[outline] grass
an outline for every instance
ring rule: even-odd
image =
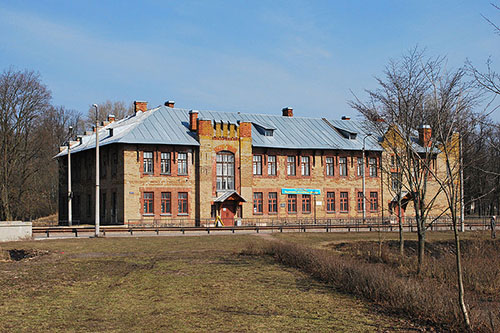
[[[108,332],[207,331],[227,332],[232,331],[353,331],[406,330],[411,328],[408,323],[375,311],[371,305],[354,297],[342,294],[295,269],[276,264],[270,257],[240,255],[249,242],[265,242],[253,236],[239,236],[123,238],[56,240],[22,242],[1,244],[1,250],[23,249],[39,256],[18,261],[2,260],[0,266],[0,331],[49,332],[66,331]]]
[[[461,330],[461,319],[457,304],[456,275],[453,234],[446,232],[432,232],[427,234],[426,263],[422,274],[416,275],[416,243],[414,235],[404,234],[407,238],[404,257],[399,256],[398,249],[397,234],[366,234],[358,233],[346,234],[330,233],[316,234],[310,233],[275,235],[282,241],[262,247],[261,252],[272,255],[277,261],[292,267],[296,267],[317,279],[336,287],[344,292],[360,296],[382,305],[388,310],[422,320],[448,330]],[[466,302],[469,306],[473,329],[479,331],[496,331],[500,326],[500,241],[490,241],[488,232],[469,232],[462,235],[462,246]],[[381,235],[384,240],[381,247],[379,241]]]

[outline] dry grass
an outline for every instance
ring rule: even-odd
[[[421,321],[425,321],[449,330],[463,330],[456,300],[456,280],[454,246],[451,240],[451,233],[439,233],[428,234],[426,267],[422,275],[416,277],[415,262],[416,241],[412,240],[406,242],[407,256],[401,258],[398,254],[398,243],[393,240],[397,235],[385,234],[381,254],[377,234],[350,234],[350,241],[344,242],[339,234],[290,234],[277,236],[282,240],[291,240],[291,242],[276,242],[264,248],[264,252],[273,256],[280,262],[290,266],[296,267],[318,279],[326,282],[345,292],[361,296],[382,305],[387,309]],[[476,331],[493,331],[500,326],[500,242],[487,240],[486,233],[465,233],[463,244],[463,259],[466,300],[470,308],[472,325]],[[305,245],[312,244],[315,248]]]
[[[295,269],[278,265],[269,257],[246,256],[239,254],[251,238],[258,245],[261,241],[252,236],[212,236],[208,237],[173,237],[54,240],[10,243],[1,244],[3,250],[23,250],[27,253],[44,253],[29,260],[0,262],[0,331],[32,332],[43,331],[125,332],[136,331],[152,332],[171,331],[266,331],[396,331],[413,329],[407,323],[374,311],[369,304],[338,292]]]

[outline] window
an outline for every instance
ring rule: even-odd
[[[326,160],[326,175],[329,176],[334,176],[334,158],[332,157],[327,157]]]
[[[161,195],[161,213],[164,214],[171,214],[171,192],[162,192]]]
[[[305,213],[310,213],[311,211],[311,195],[304,195],[306,194],[302,195],[302,212]]]
[[[262,155],[254,155],[253,158],[253,174],[256,175],[262,175]]]
[[[227,152],[219,152],[216,156],[216,185],[217,191],[233,190],[235,185],[234,184],[234,154]]]
[[[347,212],[349,211],[348,202],[348,192],[340,192],[340,211],[343,212]]]
[[[377,177],[377,162],[376,158],[369,158],[369,176],[372,177]]]
[[[101,194],[101,216],[105,221],[106,215],[106,209],[107,205],[106,198],[106,193],[102,193],[104,194]]]
[[[277,213],[277,192],[269,192],[268,197],[268,212],[271,213]]]
[[[178,153],[177,164],[178,162],[178,175],[187,175],[188,173],[187,157],[187,153]]]
[[[400,184],[399,179],[399,173],[395,172],[392,172],[391,175],[391,186],[392,190],[397,191],[399,191]]]
[[[161,155],[161,159],[160,163],[161,169],[161,174],[171,174],[171,157],[170,152],[162,152]]]
[[[342,176],[347,176],[347,158],[345,157],[339,157],[339,175]]]
[[[309,176],[310,174],[310,169],[309,156],[302,156],[301,159],[301,174],[304,176]]]
[[[153,172],[153,152],[143,152],[143,173],[148,174],[152,174]]]
[[[363,211],[363,194],[362,192],[358,192],[357,195],[357,210],[359,211]]]
[[[87,199],[87,217],[90,217],[91,216],[92,208],[92,199],[90,194],[88,194],[87,197],[88,201]]]
[[[276,174],[276,156],[272,155],[270,155],[267,157],[268,175],[271,176],[275,176]]]
[[[143,197],[143,213],[146,214],[154,214],[154,196],[153,192],[144,192]]]
[[[253,201],[254,205],[253,210],[254,214],[262,214],[263,212],[263,193],[261,192],[254,192],[253,197]]]
[[[295,194],[288,194],[288,213],[297,213],[297,195]]]
[[[100,166],[101,168],[100,173],[100,177],[102,178],[106,178],[107,176],[108,155],[104,152],[100,154],[100,162],[101,162]]]
[[[363,176],[364,169],[363,164],[363,158],[359,158],[358,156],[357,161],[357,176]]]
[[[296,174],[295,156],[287,156],[287,175],[290,176],[295,176]]]
[[[112,223],[116,223],[117,221],[117,194],[116,192],[112,192],[111,203],[111,213]]]
[[[116,177],[117,173],[118,163],[118,155],[115,151],[112,156],[111,174],[111,175],[113,178]]]
[[[178,213],[181,214],[188,214],[188,193],[186,192],[179,192],[178,195]]]
[[[378,193],[376,192],[370,192],[370,211],[377,211],[378,209]]]
[[[264,135],[267,136],[273,136],[273,130],[269,129],[265,129],[264,131]]]
[[[328,213],[336,212],[335,211],[335,192],[327,192],[327,196],[326,205],[327,205],[326,209]]]
[[[393,154],[391,157],[391,167],[395,167],[396,165],[395,161],[395,157]]]

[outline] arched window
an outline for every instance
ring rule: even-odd
[[[216,163],[217,191],[234,190],[235,185],[234,184],[234,153],[223,151],[216,154]]]

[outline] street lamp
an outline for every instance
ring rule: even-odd
[[[363,223],[364,225],[366,221],[366,217],[365,192],[365,142],[366,138],[372,135],[371,132],[370,134],[366,134],[363,139],[362,156],[362,163],[363,161],[362,170],[362,203],[363,219]]]
[[[71,151],[70,153],[71,147],[71,140],[73,128],[72,126],[69,126],[69,135],[67,143],[68,147],[68,226],[72,226],[72,197],[71,178]]]
[[[96,104],[92,104],[95,109],[95,114],[96,120],[95,124],[96,136],[96,186],[95,209],[95,237],[99,237],[99,226],[100,222],[99,220],[100,216],[99,207],[100,186],[99,181],[99,146],[98,123],[98,105]]]

